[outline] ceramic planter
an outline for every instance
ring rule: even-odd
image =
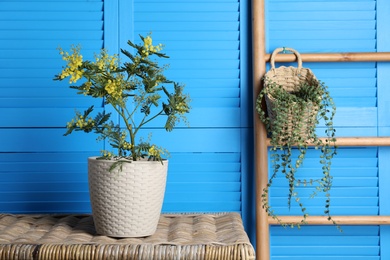
[[[91,205],[95,227],[98,234],[115,237],[140,237],[152,235],[156,230],[160,215],[165,191],[168,162],[166,159],[163,164],[157,161],[134,161],[122,164],[122,170],[119,166],[113,171],[109,173],[109,168],[115,162],[108,160],[97,160],[95,156],[88,158],[88,175]]]

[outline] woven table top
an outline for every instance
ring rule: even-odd
[[[234,259],[255,259],[255,254],[253,248],[243,227],[240,215],[236,213],[228,213],[224,214],[174,215],[162,215],[155,235],[141,238],[113,238],[96,234],[92,217],[88,215],[20,215],[0,214],[0,259],[115,259],[219,259],[223,260]]]

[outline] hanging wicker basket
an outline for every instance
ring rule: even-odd
[[[264,88],[269,88],[273,85],[279,85],[288,92],[297,92],[300,87],[304,84],[320,87],[320,83],[310,69],[302,67],[302,60],[300,54],[295,50],[291,48],[276,48],[272,54],[270,62],[271,68],[265,75],[264,80]],[[285,129],[284,136],[277,137],[278,143],[281,144],[288,142],[293,135],[293,131],[300,134],[299,135],[302,140],[307,140],[308,130],[314,126],[318,112],[318,106],[312,102],[307,102],[301,112],[301,115],[297,115],[296,109],[292,109],[295,103],[289,108],[286,116],[290,119],[284,129]],[[297,58],[298,67],[289,66],[289,67],[282,66],[275,68],[275,56],[282,51],[289,51],[295,54]],[[273,123],[277,115],[276,113],[278,105],[276,101],[277,97],[269,93],[265,97],[268,115],[270,122],[270,130],[272,133]],[[301,129],[296,129],[297,125]],[[321,99],[321,95],[317,98]]]

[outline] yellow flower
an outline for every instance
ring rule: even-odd
[[[114,156],[113,153],[105,150],[101,150],[101,154],[105,157],[106,157],[110,158]]]
[[[106,50],[103,49],[100,54],[95,56],[95,64],[98,66],[99,70],[103,71],[116,70],[118,67],[118,57],[117,55],[113,55],[111,56],[107,54]]]
[[[116,70],[117,68],[117,58],[114,56],[112,56],[110,61],[109,62],[109,69],[112,70]]]
[[[68,128],[72,128],[74,123],[74,119],[73,119],[69,122],[68,122],[66,127]]]
[[[123,146],[123,149],[127,150],[131,150],[133,147],[133,145],[129,143],[126,141],[125,141],[122,146]]]
[[[144,47],[148,49],[151,45],[152,47],[152,38],[149,36],[148,36],[144,38]]]
[[[116,100],[118,100],[122,98],[122,92],[123,90],[126,86],[125,81],[121,75],[118,75],[118,77],[111,80],[111,79],[108,80],[105,86],[105,90],[106,90],[108,95],[109,95]]]
[[[96,64],[100,70],[103,70],[104,68],[104,61],[102,59],[98,59],[97,57]]]
[[[151,36],[148,36],[143,39],[144,44],[142,52],[142,54],[144,57],[149,56],[150,52],[157,52],[162,50],[162,44],[159,44],[155,46],[152,45],[152,41],[153,43]]]
[[[83,63],[83,57],[80,53],[80,47],[73,47],[72,50],[72,54],[65,52],[61,49],[59,49],[62,56],[62,59],[67,62],[66,66],[63,70],[60,75],[60,79],[63,79],[70,76],[70,83],[75,83],[80,79],[82,78],[84,72],[81,67],[82,67]]]
[[[148,154],[149,156],[160,157],[160,150],[154,145],[152,145],[148,151]]]
[[[89,92],[92,85],[92,82],[89,81],[85,83],[84,86],[85,86],[83,90],[84,91],[83,93],[85,96],[88,95]]]

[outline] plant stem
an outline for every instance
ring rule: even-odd
[[[129,123],[126,115],[124,111],[128,111],[127,109],[120,106],[119,109],[115,106],[113,106],[114,108],[119,114],[123,120],[129,133],[130,137],[131,150],[132,152],[133,160],[136,161],[137,159],[135,148],[135,137],[136,131],[133,131],[133,127],[132,124]],[[136,130],[138,130],[137,127]]]
[[[145,121],[145,120],[147,116],[145,115],[140,124],[139,123],[139,127],[133,132],[137,133],[140,128],[144,125],[151,121],[155,118],[156,118],[162,114],[163,112],[163,110],[160,111],[160,112],[156,114],[152,117]]]

